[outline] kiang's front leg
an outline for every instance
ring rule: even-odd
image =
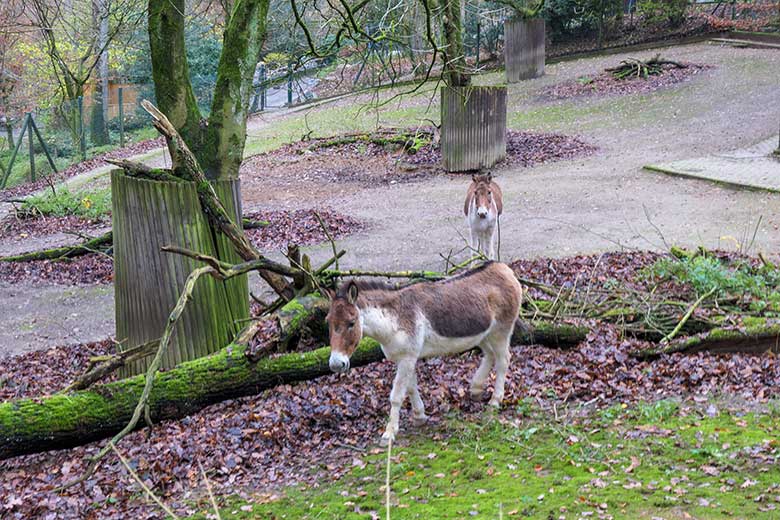
[[[397,369],[390,395],[390,401],[391,407],[389,420],[385,432],[382,437],[380,444],[385,447],[389,441],[394,440],[399,428],[399,421],[400,411],[406,396],[411,379],[414,375],[416,360],[415,358],[403,358],[397,362]]]

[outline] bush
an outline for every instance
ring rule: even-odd
[[[72,193],[67,189],[63,188],[54,193],[48,191],[44,194],[28,197],[17,211],[17,215],[22,218],[35,218],[41,216],[61,217],[72,215],[96,219],[108,214],[111,208],[111,198],[109,189],[92,192],[81,191]]]
[[[730,263],[708,255],[701,255],[691,258],[677,259],[665,258],[658,261],[648,269],[650,274],[662,280],[669,280],[689,285],[701,296],[714,288],[716,296],[720,298],[735,297],[751,299],[751,310],[780,312],[780,270],[771,266],[753,267],[748,261],[737,261]]]
[[[648,23],[656,25],[668,25],[674,27],[680,26],[685,20],[688,7],[688,0],[641,0],[638,4],[638,11],[645,19]]]

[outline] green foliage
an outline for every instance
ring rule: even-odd
[[[185,42],[190,73],[190,78],[195,96],[202,112],[208,113],[210,109],[215,83],[216,85],[217,69],[222,51],[222,39],[209,27],[200,26],[193,24],[188,24],[185,28]]]
[[[266,64],[267,69],[271,70],[287,66],[287,64],[291,61],[292,57],[288,54],[280,52],[271,52],[266,54],[262,61]]]
[[[716,287],[716,296],[722,298],[734,296],[750,300],[751,310],[759,311],[768,310],[776,312],[780,311],[780,270],[767,266],[755,267],[747,261],[728,262],[708,255],[699,255],[692,258],[677,259],[673,258],[662,258],[649,268],[647,273],[662,280],[671,280],[679,283],[688,284],[700,295]]]
[[[32,218],[40,216],[62,217],[71,215],[96,219],[108,214],[111,208],[111,198],[109,189],[91,192],[71,192],[67,189],[60,189],[55,194],[49,191],[39,195],[28,197],[17,212],[18,216],[25,218]]]
[[[648,23],[656,25],[668,25],[674,27],[680,26],[685,20],[687,10],[689,4],[688,0],[641,0],[638,4],[638,12],[643,16]]]

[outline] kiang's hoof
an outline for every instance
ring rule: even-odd
[[[478,389],[471,389],[469,394],[471,399],[475,401],[480,401],[483,399],[484,395],[484,390],[482,389],[476,390]]]
[[[388,446],[390,442],[391,441],[395,442],[395,435],[388,433],[390,432],[385,432],[382,436],[379,442],[379,446],[384,448]]]
[[[414,416],[412,421],[414,426],[418,427],[423,426],[428,422],[429,418],[426,414],[421,416],[415,417]]]

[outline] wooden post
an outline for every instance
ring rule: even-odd
[[[505,21],[505,62],[507,82],[512,83],[539,77],[544,74],[545,60],[545,21],[541,18],[528,20],[516,18]]]
[[[118,113],[119,119],[120,141],[120,147],[125,147],[124,121],[123,98],[123,88],[119,86],[118,91]]]
[[[83,106],[83,96],[80,96],[77,101],[78,106],[79,122],[79,144],[82,160],[86,160],[86,152],[85,131],[84,127]]]
[[[27,130],[28,144],[30,167],[30,177],[32,183],[36,180],[35,165],[34,140],[32,128],[30,122],[32,118],[31,113],[28,113],[26,118]]]
[[[154,181],[130,177],[121,170],[111,172],[114,249],[116,336],[123,350],[137,346],[160,337],[170,313],[190,272],[201,265],[188,257],[161,252],[161,247],[168,245],[177,246],[201,252],[234,263],[241,262],[226,238],[211,229],[200,205],[195,183]],[[249,301],[247,276],[222,282],[207,277],[200,280],[190,301],[176,328],[174,337],[163,363],[165,369],[185,361],[204,356],[216,351],[231,341],[249,315]],[[240,218],[239,180],[215,181],[214,188],[230,214],[236,219]],[[134,362],[119,375],[126,377],[146,370],[149,359]]]
[[[293,97],[293,81],[292,64],[288,62],[288,66],[287,91],[287,105],[292,107]]]
[[[441,91],[441,144],[442,158],[445,169],[452,172],[476,170],[491,167],[506,156],[506,100],[507,93],[506,86],[470,86],[468,87],[443,87]]]

